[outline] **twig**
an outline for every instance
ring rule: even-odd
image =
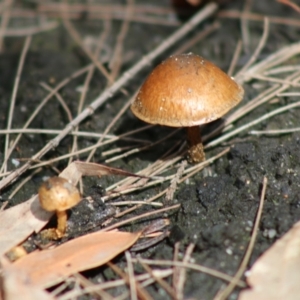
[[[201,31],[191,38],[191,39],[187,41],[172,54],[179,54],[183,53],[187,51],[193,46],[200,41],[204,39],[209,35],[216,30],[220,28],[220,24],[217,20],[210,25],[206,27]]]
[[[250,66],[255,62],[266,42],[268,37],[269,31],[269,19],[266,17],[264,20],[264,28],[263,33],[258,45],[253,54],[250,58],[249,60],[243,67],[235,76],[236,80],[240,82],[241,82],[241,78],[239,77],[242,77],[244,72],[249,69]]]
[[[281,85],[277,84],[265,90],[256,97],[237,110],[225,119],[224,118],[224,123],[216,128],[211,132],[203,137],[203,141],[207,140],[214,136],[221,131],[226,129],[228,125],[234,122],[254,109],[267,102],[278,95],[280,93],[287,89],[291,84],[285,84]],[[296,83],[299,81],[300,72],[298,71],[291,75],[286,78],[289,82]],[[211,146],[206,146],[209,147]]]
[[[167,189],[166,196],[166,201],[170,201],[173,200],[174,194],[176,190],[177,186],[182,175],[186,166],[187,166],[187,161],[185,160],[181,162],[173,179],[171,180],[169,188]]]
[[[137,300],[136,282],[134,274],[134,270],[133,268],[131,255],[129,251],[125,251],[125,255],[127,263],[127,268],[128,278],[130,290],[130,299],[133,300]]]
[[[37,169],[32,172],[32,173],[19,183],[16,187],[10,194],[8,198],[9,200],[13,199],[13,198],[22,187],[29,181],[38,173],[42,170],[41,168],[37,168]]]
[[[178,205],[175,205],[160,209],[150,212],[139,215],[135,217],[130,218],[123,221],[117,222],[117,223],[105,228],[100,230],[101,231],[109,231],[111,230],[132,222],[137,220],[145,218],[165,212],[170,211],[174,209],[176,209],[180,207],[180,204],[176,204]]]
[[[171,297],[171,299],[177,299],[177,296],[175,292],[166,281],[165,281],[161,278],[155,275],[151,268],[140,260],[138,257],[137,260],[142,266],[151,276]]]
[[[265,197],[267,185],[267,177],[264,177],[263,181],[263,185],[261,195],[259,206],[252,233],[251,238],[244,257],[240,266],[238,270],[233,278],[230,282],[228,286],[223,290],[223,292],[216,297],[215,300],[225,300],[231,293],[235,287],[245,271],[252,253],[255,241],[257,236],[259,224],[261,219]]]
[[[300,131],[300,127],[295,127],[297,128],[280,129],[274,130],[260,130],[262,131],[255,130],[249,131],[248,135],[249,134],[254,135],[279,135],[291,133]]]
[[[107,265],[117,274],[124,280],[126,284],[130,286],[131,283],[130,280],[129,276],[125,273],[118,267],[111,262],[108,262]],[[135,283],[136,291],[139,297],[139,299],[144,300],[152,300],[152,297],[140,286],[141,285],[136,282]],[[133,299],[137,299],[137,296],[136,298]]]
[[[241,15],[241,30],[243,43],[243,47],[245,51],[246,54],[250,53],[250,40],[249,27],[249,23],[247,18],[244,18],[244,15],[251,11],[251,7],[253,3],[253,1],[251,0],[248,0],[244,1],[244,6],[243,11]]]
[[[7,129],[11,129],[12,122],[15,104],[18,89],[25,60],[32,38],[31,36],[27,36],[23,47],[18,66],[17,73],[15,79],[12,95],[10,102],[7,125]],[[7,161],[9,158],[14,149],[14,145],[12,145],[9,150],[9,134],[7,134],[5,138],[4,160],[2,166],[0,170],[0,173],[5,172],[6,172],[7,166]]]
[[[132,101],[135,97],[137,93],[135,93],[132,98],[129,99],[123,106],[117,114],[110,123],[105,129],[103,133],[103,134],[98,141],[99,145],[102,142],[105,137],[105,136],[116,123],[120,118],[126,111],[130,105]],[[90,153],[86,161],[90,161],[92,158],[97,149],[98,148],[94,148]]]
[[[175,129],[177,130],[172,131],[166,136],[154,142],[149,145],[144,146],[130,150],[122,154],[109,159],[105,160],[105,163],[110,163],[119,159],[127,157],[133,154],[142,152],[142,151],[150,149],[150,148],[159,144],[175,135],[179,130],[180,129]]]
[[[92,287],[91,288],[95,287],[95,284],[89,280],[79,273],[75,274],[72,276],[76,278],[75,279],[79,281],[80,286],[82,286],[84,290],[85,289]],[[94,296],[96,296],[96,299],[107,300],[113,300],[115,299],[106,292],[101,289],[98,288],[98,289],[90,293]],[[58,299],[57,295],[55,299]],[[51,293],[54,297],[56,296]]]
[[[186,278],[186,268],[178,268],[178,280],[176,283],[176,291],[178,295],[178,299],[180,300],[184,299],[183,291]],[[183,263],[187,263],[190,261],[191,255],[193,251],[195,246],[194,244],[190,244],[187,248],[183,259]]]
[[[284,4],[290,7],[299,13],[300,13],[300,6],[295,3],[290,1],[291,0],[277,0],[277,2]]]
[[[240,56],[242,48],[242,42],[243,41],[239,40],[236,46],[233,57],[230,64],[227,74],[231,77],[234,72],[235,67],[237,63],[238,59]]]
[[[86,98],[89,86],[95,71],[95,66],[93,65],[89,71],[85,79],[83,88],[80,97],[77,112],[78,115],[82,112],[84,103]],[[98,57],[103,47],[104,43],[107,38],[109,34],[111,25],[109,21],[105,21],[104,24],[104,29],[100,36],[98,41],[97,44],[94,55],[96,57]],[[76,135],[73,141],[72,149],[71,153],[75,152],[76,151],[78,147],[77,142],[77,138]],[[74,131],[78,131],[79,124],[74,129]],[[69,159],[69,163],[71,162],[72,158],[71,156]],[[102,139],[104,139],[106,135],[102,135]]]
[[[173,266],[182,267],[201,272],[215,277],[223,280],[229,282],[232,280],[232,277],[219,271],[194,263],[189,263],[177,261],[159,260],[157,260],[145,259],[140,258],[138,259],[144,263],[151,265],[164,266]],[[243,281],[239,280],[237,284],[240,287],[245,287],[246,285]],[[140,262],[136,259],[132,259],[133,262]]]
[[[300,100],[299,102],[293,103],[280,108],[272,111],[260,117],[255,120],[244,125],[239,127],[236,129],[228,133],[221,136],[221,137],[214,140],[206,145],[205,148],[211,148],[219,144],[233,136],[243,131],[248,129],[253,126],[260,123],[261,122],[276,115],[289,110],[300,106]]]
[[[111,73],[112,78],[114,81],[117,77],[119,73],[122,64],[122,60],[123,44],[128,32],[130,23],[134,10],[134,4],[135,6],[134,0],[127,0],[128,3],[127,3],[125,11],[125,18],[122,24],[121,29],[117,37],[117,40],[113,55],[111,59],[108,67],[112,70]]]
[[[110,205],[115,206],[126,206],[139,204],[143,205],[147,205],[160,207],[164,205],[163,204],[158,202],[146,202],[142,200],[143,201],[133,200],[130,200],[126,201],[114,202],[110,203]]]
[[[48,21],[50,22],[43,23],[36,26],[32,26],[23,28],[19,28],[15,29],[11,28],[7,28],[4,32],[0,33],[0,38],[3,37],[19,37],[30,36],[41,33],[41,32],[53,30],[59,26],[59,22],[55,21]]]
[[[42,82],[40,84],[43,88],[49,92],[54,94],[60,104],[65,112],[69,121],[70,122],[71,122],[73,118],[70,110],[66,103],[58,91],[54,91],[48,84]]]
[[[74,26],[72,24],[69,19],[68,13],[69,9],[68,4],[66,0],[63,1],[64,5],[61,11],[62,13],[62,17],[63,23],[70,35],[74,40],[77,44],[81,46],[85,53],[93,63],[107,79],[109,82],[113,82],[113,80],[111,76],[94,54],[86,47],[85,47],[79,34],[76,30]]]
[[[3,44],[5,32],[11,16],[11,11],[13,7],[13,4],[14,0],[5,0],[4,4],[2,5],[6,8],[5,9],[1,16],[0,35],[0,53],[2,53],[3,49]]]
[[[243,14],[243,18],[246,18],[252,21],[256,21],[261,22],[265,19],[265,15],[254,13],[244,13],[240,11],[236,10],[221,10],[217,15],[218,17],[223,18],[236,19],[240,19],[242,14]],[[292,18],[282,17],[272,16],[268,16],[270,23],[275,24],[279,24],[299,27],[300,23],[299,18]]]
[[[279,65],[285,61],[287,61],[292,57],[298,54],[299,54],[300,48],[300,42],[292,44],[282,48],[274,53],[268,56],[267,58],[256,64],[247,70],[244,74],[239,74],[243,76],[243,78],[239,79],[244,81],[245,82],[251,79],[251,75],[254,74],[260,74],[267,70],[272,68],[277,65]]]

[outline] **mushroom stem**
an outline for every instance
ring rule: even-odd
[[[187,127],[187,138],[189,146],[188,153],[188,161],[191,163],[197,163],[201,162],[205,160],[205,156],[201,135],[201,131],[199,126],[194,126],[190,127]]]
[[[57,228],[56,230],[57,238],[59,238],[63,237],[66,231],[67,223],[67,214],[65,210],[63,211],[56,211],[57,219]]]

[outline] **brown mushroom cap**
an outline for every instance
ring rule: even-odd
[[[38,192],[39,196],[40,203],[43,208],[48,211],[64,211],[76,205],[81,199],[80,193],[77,188],[70,183],[65,178],[59,177],[51,177],[41,185]]]
[[[221,117],[233,107],[239,103],[243,97],[244,92],[242,87],[238,85],[235,81],[216,66],[210,62],[197,55],[191,53],[171,56],[155,68],[145,81],[131,107],[131,109],[135,116],[148,123],[164,125],[174,127],[190,127],[210,122]]]

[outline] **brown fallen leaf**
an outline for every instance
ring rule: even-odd
[[[283,299],[296,300],[300,299],[300,222],[297,222],[283,237],[276,241],[274,245],[265,252],[254,264],[250,271],[250,275],[247,277],[247,281],[251,288],[251,289],[244,290],[240,293],[239,300],[281,300]]]
[[[136,177],[143,178],[149,178],[149,177],[138,175],[121,169],[115,168],[100,164],[87,162],[78,161],[74,161],[66,168],[61,172],[59,176],[67,179],[74,185],[76,185],[82,176],[98,176],[100,177],[106,175],[115,175]]]
[[[15,206],[9,209],[0,212],[0,256],[4,255],[8,251],[12,248],[19,244],[23,241],[30,235],[34,232],[38,232],[44,227],[51,217],[53,213],[47,212],[41,208],[38,199],[37,194],[23,203]]]
[[[28,280],[33,286],[41,288],[47,288],[62,281],[71,275],[81,271],[90,269],[104,264],[133,245],[141,235],[141,232],[132,233],[126,232],[110,231],[112,232],[96,232],[75,239],[65,243],[53,249],[34,252],[18,260],[12,264],[12,268],[18,272],[26,274]]]
[[[11,208],[0,212],[0,257],[12,248],[19,244],[34,232],[39,232],[47,223],[53,214],[42,209],[40,206],[37,195],[24,202]],[[89,163],[78,161],[74,161],[66,168],[62,172],[60,176],[69,180],[72,184],[76,185],[82,176],[91,176],[116,175],[131,176],[145,178],[144,176],[140,176],[120,169],[114,168],[99,164],[93,163]]]
[[[28,300],[55,300],[52,296],[41,288],[33,285],[28,279],[27,274],[15,268],[10,264],[4,264],[2,259],[2,282],[1,286],[4,300],[13,300],[17,299]]]

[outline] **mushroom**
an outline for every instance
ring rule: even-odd
[[[206,160],[203,148],[200,129],[199,125],[205,124],[221,117],[242,100],[244,93],[243,88],[214,64],[195,54],[190,53],[171,56],[156,67],[144,82],[131,106],[132,113],[140,119],[148,123],[157,124],[173,127],[187,127],[187,138],[189,146],[188,153],[189,162],[196,163]]]
[[[77,188],[73,185],[66,179],[61,177],[51,177],[41,185],[38,192],[39,198],[40,203],[42,208],[49,212],[55,211],[57,216],[57,228],[48,229],[44,232],[44,236],[48,238],[57,239],[63,237],[66,231],[67,225],[67,215],[66,210],[74,206],[80,202],[81,198],[80,194]]]

